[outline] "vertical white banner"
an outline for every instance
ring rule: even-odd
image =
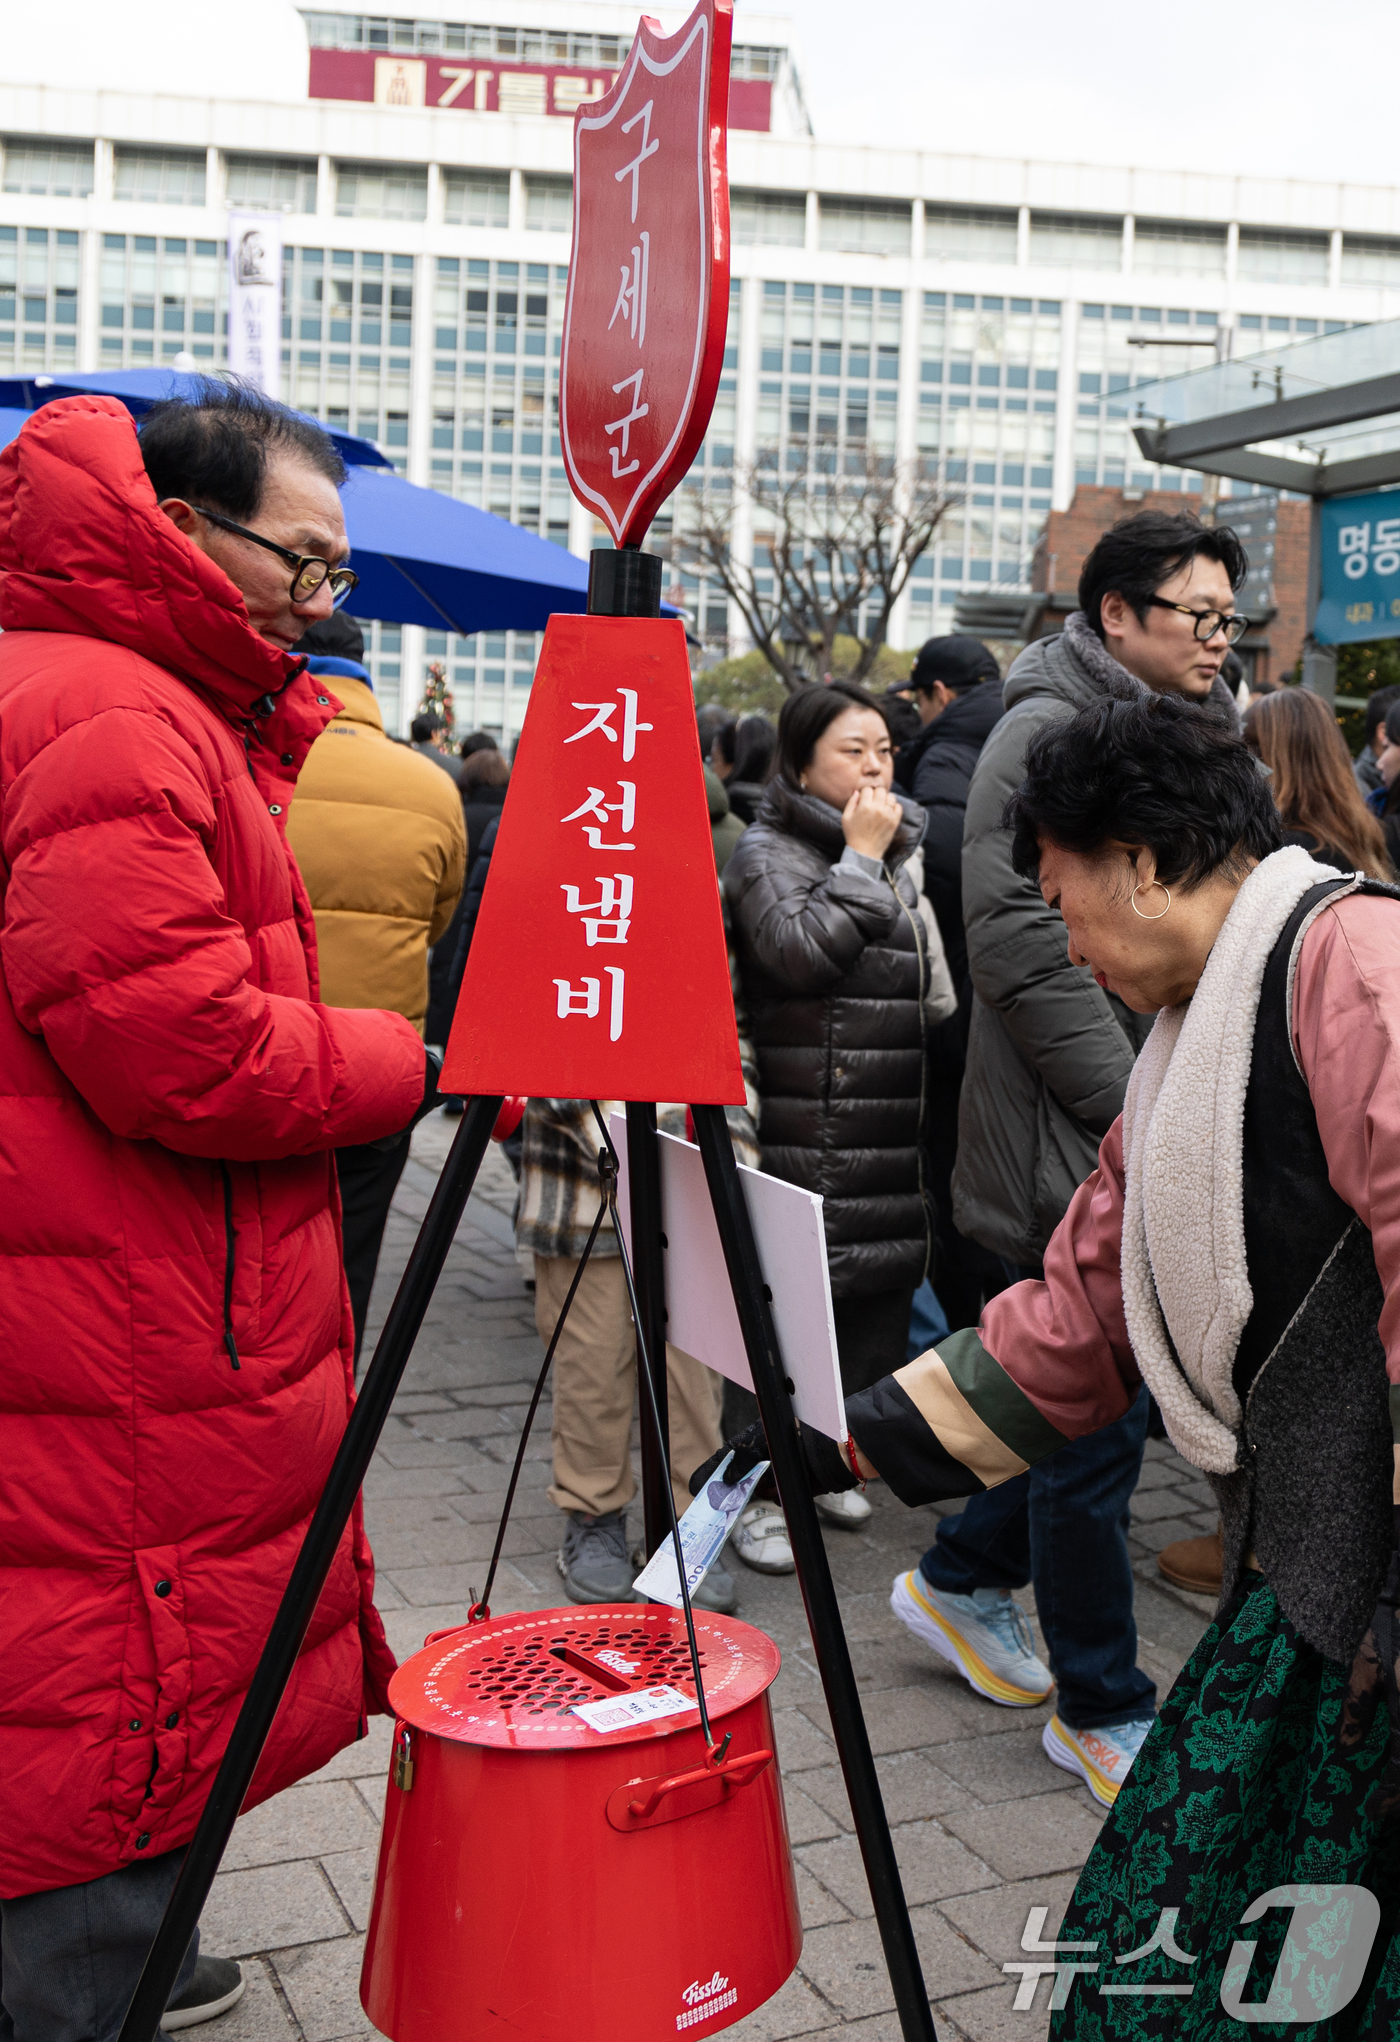
[[[228,216],[229,287],[228,362],[231,373],[246,378],[274,400],[281,397],[281,301],[283,222],[279,214],[231,210]]]

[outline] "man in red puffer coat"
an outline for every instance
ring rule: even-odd
[[[0,458],[0,1660],[0,2032],[52,2042],[103,2042],[115,2035],[348,1417],[353,1333],[341,1262],[334,1152],[407,1127],[425,1097],[425,1048],[401,1016],[319,1004],[312,913],[285,835],[286,813],[306,750],[340,705],[287,649],[331,606],[347,548],[337,491],[344,467],[320,429],[248,393],[212,386],[198,405],[160,407],[142,430],[115,400],[81,396],[42,407]],[[358,1512],[337,1556],[246,1805],[253,1805],[321,1766],[384,1708],[393,1661],[372,1599],[373,1564]],[[189,2008],[194,1951],[176,1990]]]

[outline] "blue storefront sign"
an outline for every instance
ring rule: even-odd
[[[1400,636],[1400,491],[1390,490],[1325,500],[1320,509],[1322,561],[1320,597],[1313,637],[1323,645]]]

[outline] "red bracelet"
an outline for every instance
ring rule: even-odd
[[[845,1454],[860,1490],[864,1491],[866,1487],[866,1481],[861,1475],[858,1461],[856,1444],[853,1437],[848,1433],[844,1445]]]

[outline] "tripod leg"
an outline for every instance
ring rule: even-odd
[[[722,1107],[695,1105],[691,1111],[774,1470],[783,1503],[798,1576],[905,2042],[936,2042],[935,2031],[841,1619],[804,1462],[753,1233]]]
[[[657,1438],[643,1402],[641,1425],[642,1484],[646,1551],[649,1558],[670,1535],[668,1406],[667,1402],[665,1276],[662,1230],[660,1159],[655,1105],[628,1101],[626,1106],[628,1173],[634,1279],[648,1352],[653,1359],[653,1386],[664,1446]],[[640,1338],[637,1347],[637,1369],[645,1366]]]
[[[476,1097],[468,1103],[316,1509],[306,1533],[273,1624],[120,2032],[119,2042],[154,2042],[173,1985],[290,1677],[341,1536],[349,1519],[464,1209],[502,1103],[499,1098]]]

